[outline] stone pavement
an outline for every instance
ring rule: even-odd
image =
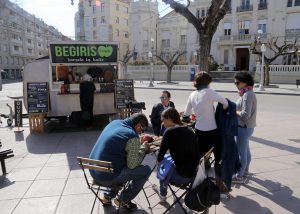
[[[258,94],[268,94],[283,95],[287,95],[300,96],[300,86],[298,89],[295,84],[277,84],[275,85],[279,87],[277,88],[265,88],[265,91],[259,91],[257,86],[253,90]],[[161,89],[174,90],[194,90],[193,83],[194,82],[176,82],[176,84],[167,84],[164,82],[155,81],[154,84],[154,88],[152,89],[158,89],[163,90]],[[232,81],[232,83],[212,82],[210,87],[219,92],[231,93],[235,93],[236,92],[236,88]],[[136,80],[135,82],[135,86],[136,88],[145,89],[149,89],[148,84],[149,86],[149,81],[142,81]]]
[[[61,133],[29,134],[28,121],[24,120],[24,133],[16,134],[3,123],[0,127],[0,138],[4,147],[14,149],[15,157],[7,160],[8,175],[0,177],[0,214],[7,214],[45,214],[83,214],[90,213],[93,201],[93,196],[87,188],[81,171],[78,167],[76,160],[77,156],[87,157],[101,131],[89,132]],[[251,166],[252,175],[248,180],[246,185],[235,185],[231,194],[235,197],[228,201],[224,200],[216,209],[217,213],[225,214],[230,213],[250,214],[273,213],[279,214],[292,213],[299,213],[300,207],[300,125],[299,98],[291,96],[258,95],[259,105],[257,126],[250,144],[253,158]],[[164,206],[158,203],[158,198],[151,188],[152,183],[158,184],[154,172],[145,186],[147,194],[154,196],[149,197],[152,208],[152,212],[148,207],[145,197],[141,192],[135,200],[140,209],[135,213],[151,213],[158,214],[164,211]],[[158,96],[156,91],[137,89],[136,94],[138,100],[147,97],[147,102],[154,103]],[[173,91],[174,97],[179,96],[176,100],[176,106],[180,107],[185,105],[186,97],[189,91],[177,92]],[[98,201],[94,213],[114,213],[114,207],[104,209]],[[154,156],[148,156],[145,163],[153,165],[155,161]],[[183,213],[178,205],[170,213],[179,214]],[[147,107],[145,114],[149,116],[151,108]],[[170,195],[167,201],[172,204],[173,199]],[[210,213],[215,213],[215,207],[211,207]],[[17,89],[11,93],[18,94]],[[234,94],[227,93],[228,97]]]

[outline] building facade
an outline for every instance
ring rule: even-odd
[[[3,79],[18,79],[22,77],[21,71],[23,66],[27,63],[35,59],[48,55],[48,45],[50,41],[60,41],[66,39],[58,30],[53,27],[48,25],[38,18],[25,11],[17,5],[7,0],[0,0],[0,69],[5,70],[1,74]]]
[[[258,58],[250,53],[250,44],[259,36],[262,43],[265,43],[273,37],[278,37],[279,44],[283,44],[284,41],[293,41],[296,37],[300,37],[300,0],[231,0],[231,9],[220,23],[212,41],[211,53],[215,60],[226,70],[243,70],[254,71]],[[195,0],[190,7],[193,11],[194,14],[200,17],[205,17],[211,2],[211,0]],[[194,53],[199,47],[199,38],[193,26],[189,25],[188,40],[192,42],[188,46],[188,51],[190,54]],[[280,64],[299,63],[299,57],[297,56],[279,57],[273,64]],[[270,55],[272,54],[270,50],[268,50],[265,55]],[[260,30],[262,34],[258,35],[258,30]]]
[[[123,56],[129,48],[129,20],[130,0],[91,0],[93,1],[85,0],[80,0],[78,6],[78,11],[75,15],[75,34],[76,40],[87,41],[112,42],[118,42],[120,51],[120,57],[124,57]]]

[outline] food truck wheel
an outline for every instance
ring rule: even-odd
[[[62,116],[60,117],[59,118],[59,122],[62,124],[66,122],[67,118],[67,116]]]
[[[10,127],[12,125],[13,121],[11,119],[7,119],[7,125]]]

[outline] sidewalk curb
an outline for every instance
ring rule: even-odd
[[[136,89],[148,89],[161,90],[165,90],[182,91],[194,91],[194,89],[182,88],[181,89],[177,88],[158,87],[151,87],[139,86],[135,86]],[[270,92],[267,91],[263,92],[259,91],[255,91],[256,94],[273,95],[291,96],[300,96],[300,93],[292,93]],[[223,90],[214,90],[221,93],[237,93],[237,91]]]

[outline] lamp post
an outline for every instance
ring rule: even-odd
[[[150,80],[148,88],[149,87],[154,87],[153,82],[153,52],[154,46],[153,48],[154,40],[155,39],[151,38],[151,51],[148,52],[148,57],[149,57],[151,61],[150,62],[151,71],[150,76]]]
[[[195,51],[193,52],[194,58],[194,64],[196,65],[197,56],[197,54],[198,56],[197,51]]]
[[[264,65],[265,67],[264,63],[265,65],[264,61],[264,57],[266,50],[266,46],[262,43],[260,48],[262,53],[262,60],[260,72],[260,78],[259,91],[263,91],[265,90],[264,87]],[[258,38],[260,42],[261,36],[263,32],[262,30],[258,30],[259,37]]]

